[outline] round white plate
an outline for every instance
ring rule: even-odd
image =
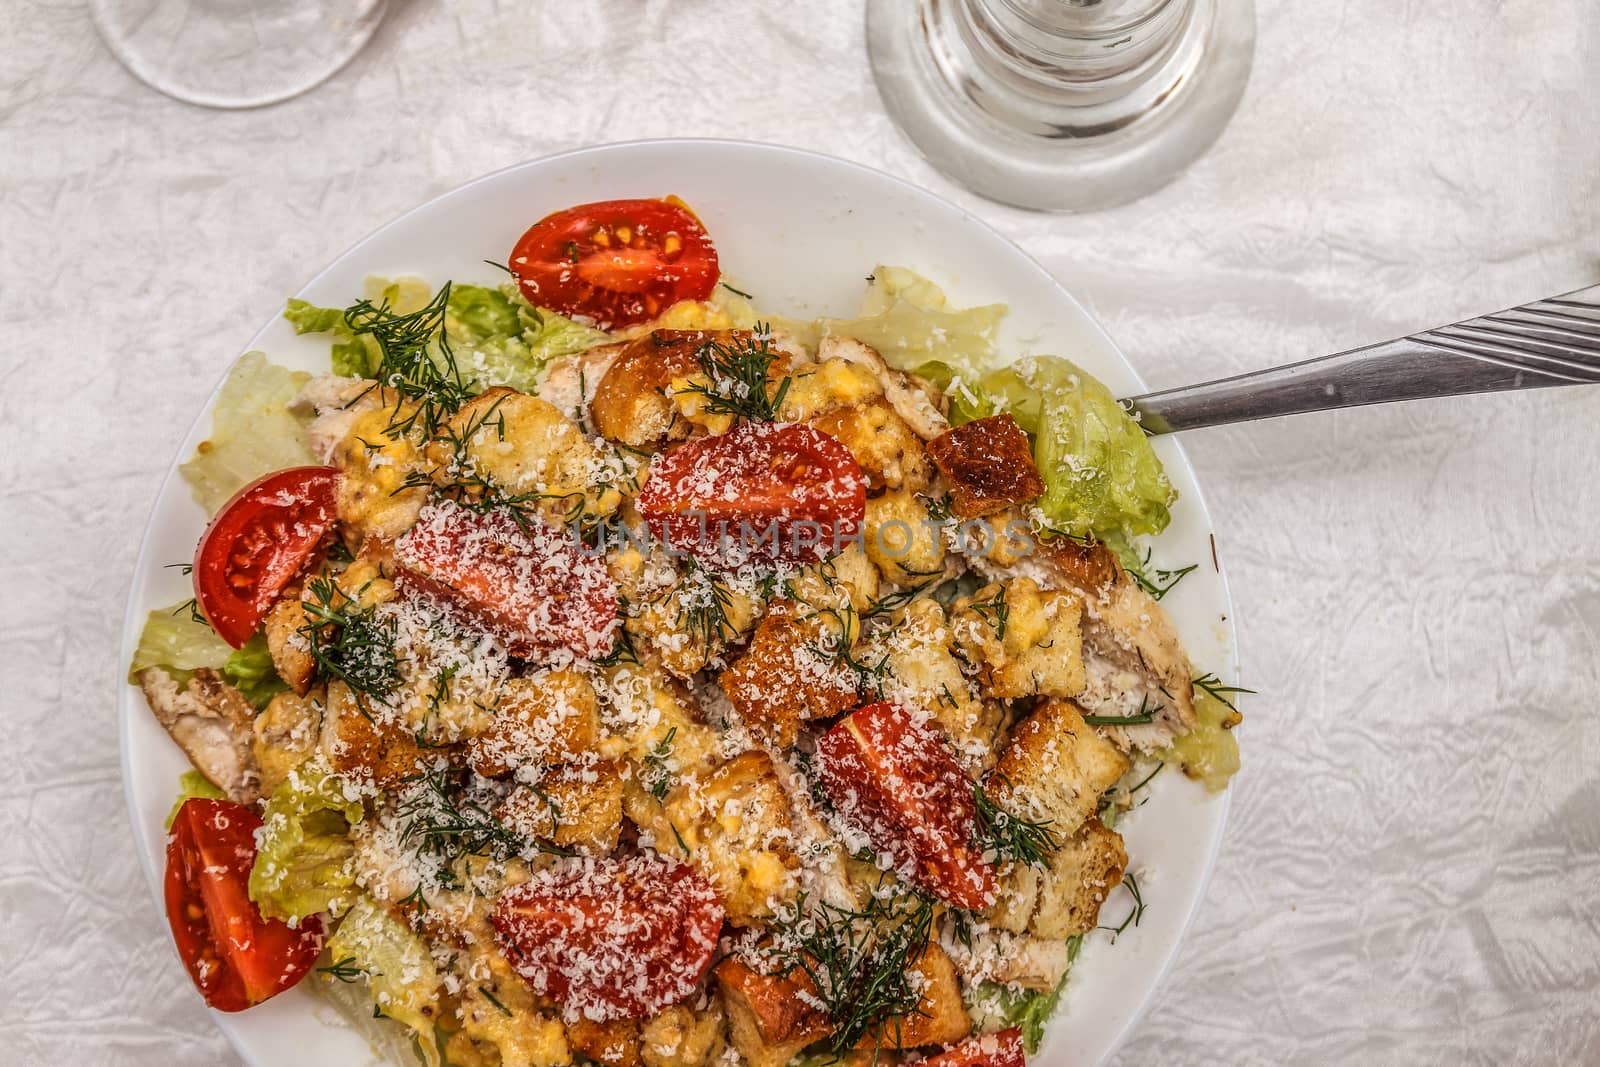
[[[496,283],[498,272],[483,261],[504,261],[517,237],[537,218],[573,204],[613,198],[679,195],[699,213],[716,243],[723,268],[765,310],[794,317],[853,314],[868,274],[878,263],[908,266],[934,279],[961,305],[1003,302],[1010,306],[999,349],[1009,357],[1052,352],[1073,358],[1123,396],[1143,391],[1143,382],[1097,323],[1039,264],[968,212],[903,181],[855,164],[790,148],[711,140],[671,140],[600,146],[521,164],[468,183],[400,217],[348,250],[295,295],[319,305],[344,306],[357,296],[368,274]],[[1172,959],[1201,897],[1220,841],[1228,805],[1177,773],[1158,776],[1143,807],[1120,825],[1148,905],[1140,922],[1115,940],[1100,931],[1088,937],[1037,1065],[1087,1067],[1102,1061],[1136,1022]],[[1224,577],[1213,564],[1211,524],[1190,464],[1170,437],[1155,443],[1179,496],[1170,529],[1155,543],[1156,561],[1170,566],[1202,564],[1164,600],[1198,670],[1235,677],[1232,613]],[[371,1053],[311,991],[297,989],[242,1014],[214,1016],[245,1060],[259,1067],[345,1067],[370,1061]],[[137,562],[117,670],[125,672],[147,612],[189,597],[186,578],[162,565],[190,559],[206,518],[175,469],[210,430],[210,402],[188,434],[158,496]],[[123,685],[118,708],[126,793],[138,850],[158,908],[165,839],[162,824],[188,762],[155,722],[136,687]],[[276,362],[316,372],[329,367],[326,340],[296,337],[286,321],[274,317],[247,343]],[[1102,922],[1119,923],[1132,904],[1120,889],[1105,905]]]

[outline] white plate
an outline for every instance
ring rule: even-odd
[[[797,317],[854,312],[866,276],[877,263],[906,265],[932,277],[960,304],[1008,303],[1000,350],[1009,355],[1067,354],[1124,396],[1144,390],[1142,381],[1097,323],[1042,267],[976,217],[920,189],[868,168],[791,148],[710,140],[671,140],[600,146],[521,164],[466,184],[392,221],[341,256],[296,294],[318,305],[343,306],[360,293],[364,276],[418,274],[430,280],[497,281],[486,260],[504,261],[523,228],[551,211],[591,200],[678,194],[695,207],[714,239],[725,271],[766,310]],[[1228,804],[1174,773],[1154,782],[1149,801],[1121,826],[1148,905],[1141,922],[1112,943],[1104,932],[1089,937],[1037,1065],[1084,1067],[1101,1062],[1138,1020],[1170,962],[1201,897],[1223,832]],[[1161,439],[1155,444],[1180,495],[1170,528],[1155,545],[1157,562],[1202,564],[1164,601],[1198,669],[1235,677],[1232,609],[1223,575],[1212,566],[1211,524],[1192,469],[1175,440]],[[313,993],[298,989],[243,1014],[214,1016],[244,1059],[254,1065],[346,1065],[369,1062],[370,1052]],[[158,908],[164,845],[163,821],[187,762],[152,718],[136,688],[123,685],[118,709],[126,793],[138,850]],[[138,558],[117,669],[125,672],[147,611],[188,597],[187,580],[162,565],[190,559],[205,518],[175,469],[161,488]],[[328,367],[327,342],[295,336],[286,321],[275,317],[248,342],[277,362],[317,372]],[[181,447],[178,460],[188,457],[210,429],[209,402]],[[1131,903],[1119,890],[1105,906],[1105,921],[1119,922]]]

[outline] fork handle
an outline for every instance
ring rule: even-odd
[[[1600,383],[1600,289],[1599,285],[1385,342],[1288,365],[1124,400],[1151,435],[1314,411],[1470,393]]]

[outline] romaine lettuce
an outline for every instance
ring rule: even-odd
[[[336,963],[346,962],[350,966],[364,972],[373,1004],[384,1015],[414,1030],[419,1048],[430,1063],[438,1064],[432,1008],[436,1010],[441,977],[426,943],[403,922],[365,895],[358,896],[326,945],[327,955]]]
[[[259,631],[242,647],[232,651],[220,665],[220,672],[224,681],[240,690],[259,711],[265,708],[275,696],[289,689],[276,672],[263,632]]]
[[[196,500],[212,515],[239,489],[263,475],[286,468],[317,463],[304,437],[304,417],[288,410],[288,406],[311,376],[270,363],[261,351],[242,355],[231,370],[213,410],[212,432],[180,470]]]
[[[1013,1026],[1020,1027],[1026,1052],[1031,1056],[1038,1052],[1047,1024],[1059,1005],[1082,942],[1081,935],[1068,939],[1068,967],[1053,991],[1016,990],[991,982],[982,983],[969,996],[968,1008],[975,1020],[985,1031]]]
[[[220,668],[233,651],[204,620],[195,617],[191,601],[152,611],[147,618],[129,670],[129,682],[136,682],[138,674],[149,667],[160,667],[172,674],[181,687],[186,684],[190,673],[199,667]]]
[[[1158,755],[1163,761],[1179,763],[1188,776],[1198,780],[1211,792],[1221,792],[1240,767],[1240,754],[1237,740],[1232,729],[1243,718],[1237,711],[1222,700],[1197,686],[1194,693],[1196,725],[1190,732],[1174,739],[1170,746]]]
[[[350,826],[363,818],[362,802],[347,795],[345,782],[314,762],[297,767],[272,793],[265,808],[256,859],[249,878],[248,893],[264,917],[296,920],[321,911],[340,912],[351,903],[355,881],[354,846],[349,837]]]
[[[199,772],[192,769],[179,776],[180,791],[164,822],[165,829],[170,830],[183,804],[192,798],[227,799],[224,791],[212,783]]]
[[[980,370],[992,362],[999,325],[1007,309],[1000,304],[952,310],[943,292],[933,282],[903,267],[878,266],[870,277],[860,316],[850,319],[819,319],[818,324],[824,334],[856,338],[877,349],[889,365],[911,371],[930,361],[939,361],[965,374]]]

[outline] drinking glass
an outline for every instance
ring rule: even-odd
[[[985,197],[1027,208],[1062,211],[1093,210],[1136,199],[1167,183],[1215,142],[1234,111],[1247,81],[1254,50],[1254,0],[867,0],[867,40],[875,78],[889,113],[932,164]]]
[[[217,108],[249,108],[280,102],[316,86],[339,70],[364,47],[385,15],[386,0],[90,0],[94,21],[106,45],[135,76],[157,90],[182,101]]]

